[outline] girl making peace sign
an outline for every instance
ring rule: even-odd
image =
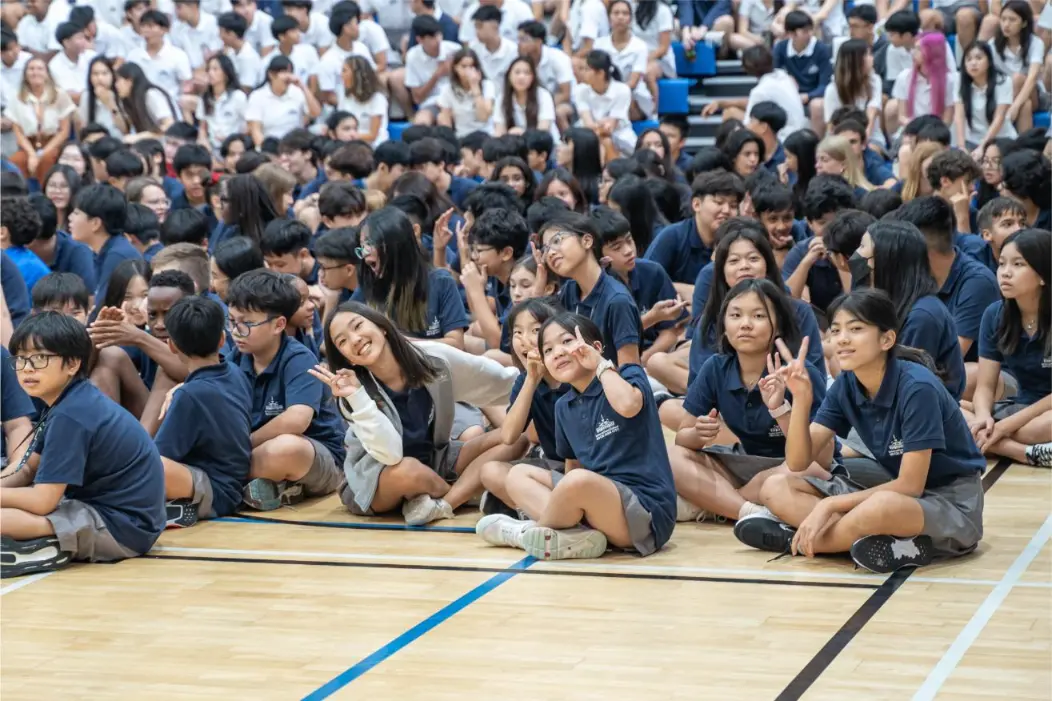
[[[858,565],[876,573],[889,573],[901,567],[927,565],[934,556],[956,556],[972,551],[982,536],[983,492],[980,477],[986,464],[953,397],[932,371],[928,355],[896,344],[898,321],[893,304],[884,292],[874,289],[859,289],[832,304],[830,332],[842,371],[812,420],[810,411],[814,394],[812,379],[805,366],[807,339],[795,359],[781,341],[778,347],[788,366],[778,370],[794,400],[786,440],[786,462],[791,474],[806,470],[836,434],[844,438],[853,427],[874,456],[895,477],[889,482],[867,490],[841,475],[827,480],[790,474],[772,475],[761,488],[760,499],[773,515],[759,513],[739,520],[734,533],[742,543],[759,549],[808,555],[849,552]]]

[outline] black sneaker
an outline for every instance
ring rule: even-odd
[[[198,512],[198,506],[194,504],[188,499],[179,499],[166,502],[166,528],[186,528],[194,525],[199,521]]]
[[[519,514],[517,510],[509,506],[498,497],[489,491],[485,491],[481,498],[479,506],[481,512],[485,515],[489,515],[500,514],[507,515],[515,519],[520,519]]]
[[[734,534],[740,542],[753,548],[766,551],[782,554],[790,551],[792,540],[796,532],[793,528],[766,512],[762,512],[748,516],[737,521],[734,527]]]
[[[57,570],[67,565],[71,559],[71,553],[60,549],[58,538],[48,537],[20,541],[7,536],[3,536],[0,540],[0,578],[8,578]]]
[[[878,574],[889,574],[903,567],[920,567],[930,564],[933,558],[933,544],[931,538],[923,535],[910,538],[898,538],[888,535],[874,535],[861,538],[850,547],[851,557],[858,566]]]
[[[1025,453],[1027,461],[1031,466],[1052,467],[1052,443],[1042,443],[1029,446],[1026,448]]]

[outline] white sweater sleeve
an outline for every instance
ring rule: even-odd
[[[426,341],[415,341],[416,345],[427,354],[439,357],[446,361],[450,369],[455,401],[469,404],[479,407],[499,405],[506,406],[509,400],[512,388],[519,374],[517,369],[503,366],[499,363],[486,357],[474,355],[445,344]]]
[[[368,394],[364,388],[360,388],[348,398],[340,400],[338,404],[340,412],[349,423],[347,436],[345,442],[355,439],[360,443],[370,457],[385,465],[395,465],[403,459],[403,439],[393,424],[379,409],[375,402]]]

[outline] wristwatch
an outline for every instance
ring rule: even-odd
[[[781,406],[775,409],[769,410],[770,416],[776,419],[790,412],[791,410],[791,406],[789,402],[785,401]]]
[[[604,358],[598,363],[596,368],[595,375],[597,379],[601,379],[601,376],[605,371],[616,368],[615,363],[608,359]]]

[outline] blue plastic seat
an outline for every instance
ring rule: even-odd
[[[649,129],[657,129],[661,124],[656,120],[641,120],[632,122],[633,128],[637,136]]]
[[[716,75],[716,54],[712,46],[703,42],[695,45],[695,58],[691,61],[687,60],[682,42],[672,42],[671,46],[675,56],[677,75],[691,77]]]
[[[1034,126],[1038,128],[1043,128],[1047,129],[1050,125],[1050,112],[1040,112],[1034,114],[1033,117]]]
[[[393,121],[388,124],[389,138],[392,140],[398,141],[402,139],[402,134],[410,125],[410,123],[406,121]]]
[[[688,114],[690,110],[688,98],[690,88],[694,81],[686,78],[677,78],[673,79],[662,79],[658,81],[658,113],[662,115],[667,114]]]

